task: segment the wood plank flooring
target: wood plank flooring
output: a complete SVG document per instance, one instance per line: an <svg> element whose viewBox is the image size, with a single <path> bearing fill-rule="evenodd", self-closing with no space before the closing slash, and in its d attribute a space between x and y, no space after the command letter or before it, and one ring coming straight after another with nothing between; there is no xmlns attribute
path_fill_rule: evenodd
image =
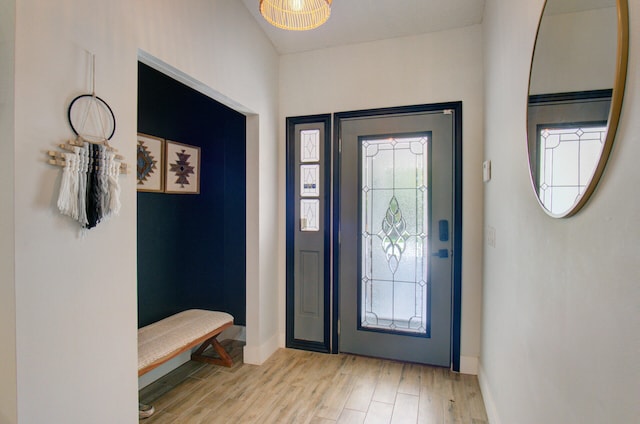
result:
<svg viewBox="0 0 640 424"><path fill-rule="evenodd" d="M261 366L242 364L242 342L227 340L222 343L235 361L232 368L189 362L139 392L141 402L154 405L156 412L152 417L144 420L141 424L214 424L287 423L306 424L357 423L361 424L452 423L488 424L488 420L476 376L456 374L441 368L343 354L331 355L281 348Z"/></svg>

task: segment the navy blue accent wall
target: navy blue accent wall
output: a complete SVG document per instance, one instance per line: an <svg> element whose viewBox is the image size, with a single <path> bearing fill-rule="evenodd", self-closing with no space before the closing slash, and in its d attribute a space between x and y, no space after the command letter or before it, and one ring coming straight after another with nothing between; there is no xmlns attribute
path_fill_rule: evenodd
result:
<svg viewBox="0 0 640 424"><path fill-rule="evenodd" d="M138 65L138 132L201 147L201 168L200 195L137 192L138 322L139 327L146 325L185 309L198 308L230 312L238 325L246 325L246 279L245 266L246 244L246 135L245 116L143 64Z"/></svg>

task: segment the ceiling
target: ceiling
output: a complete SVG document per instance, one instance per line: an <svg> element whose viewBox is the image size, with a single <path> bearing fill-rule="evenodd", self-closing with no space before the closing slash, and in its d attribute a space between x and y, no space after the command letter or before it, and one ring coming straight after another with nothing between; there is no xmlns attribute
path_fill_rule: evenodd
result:
<svg viewBox="0 0 640 424"><path fill-rule="evenodd" d="M334 0L330 19L319 28L309 31L287 31L273 27L264 20L258 10L260 0L242 0L245 5L262 28L280 54L286 54L337 46L427 33L463 27L481 23L486 0Z"/></svg>

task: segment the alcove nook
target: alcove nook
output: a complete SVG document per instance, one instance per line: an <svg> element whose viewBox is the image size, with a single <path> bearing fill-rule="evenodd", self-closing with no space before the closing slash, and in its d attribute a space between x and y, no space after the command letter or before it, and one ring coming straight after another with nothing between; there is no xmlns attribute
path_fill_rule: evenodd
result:
<svg viewBox="0 0 640 424"><path fill-rule="evenodd" d="M245 116L160 72L143 63L138 63L138 132L200 148L200 190L198 194L173 194L158 192L137 192L137 230L138 326L141 327L186 309L195 308L224 311L234 316L235 325L246 326L246 275L245 271L246 239L246 122Z"/></svg>

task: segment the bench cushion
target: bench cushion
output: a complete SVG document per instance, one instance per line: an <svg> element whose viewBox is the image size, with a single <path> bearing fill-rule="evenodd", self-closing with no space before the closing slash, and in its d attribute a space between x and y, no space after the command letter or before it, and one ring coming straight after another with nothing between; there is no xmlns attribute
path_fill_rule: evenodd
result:
<svg viewBox="0 0 640 424"><path fill-rule="evenodd" d="M209 311L197 309L192 309L181 312L139 329L138 334L138 369L140 370L159 360L169 357L174 353L181 350L186 346L219 328L232 323L234 318L228 313L216 311Z"/></svg>

